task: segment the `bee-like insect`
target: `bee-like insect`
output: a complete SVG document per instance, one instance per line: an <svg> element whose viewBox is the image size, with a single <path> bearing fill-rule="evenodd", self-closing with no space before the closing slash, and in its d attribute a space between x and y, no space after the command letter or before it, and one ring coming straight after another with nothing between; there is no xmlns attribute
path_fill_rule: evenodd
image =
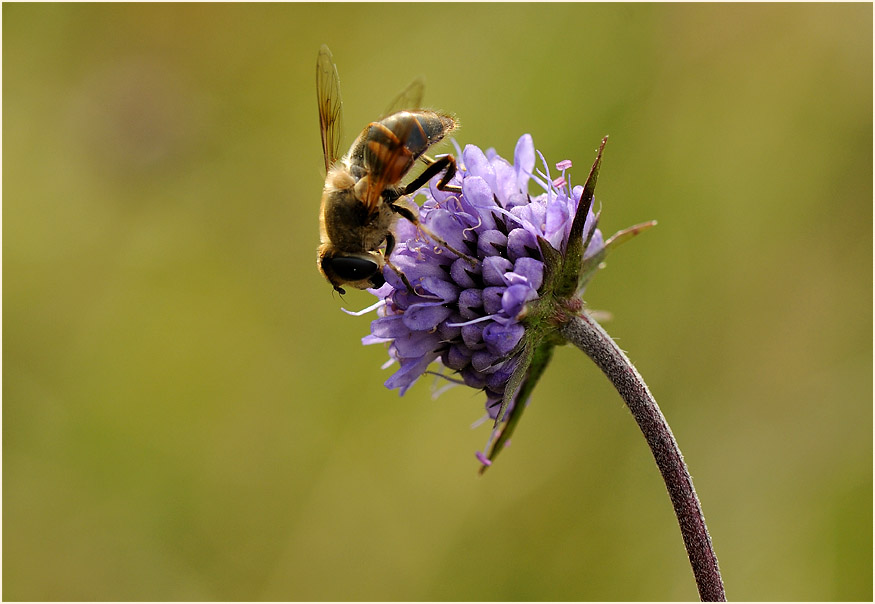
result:
<svg viewBox="0 0 875 604"><path fill-rule="evenodd" d="M460 191L448 184L457 170L453 156L447 155L435 160L425 155L427 149L441 140L459 125L451 115L418 108L424 87L418 79L396 98L385 117L369 124L358 136L347 153L339 159L342 105L337 70L328 47L323 44L317 59L316 83L322 145L327 174L321 200L320 217L321 244L318 249L318 268L338 293L345 294L344 285L362 289L381 286L385 281L381 271L387 263L401 278L409 290L413 289L405 277L388 259L396 243L392 228L398 216L407 219L438 244L462 257L469 257L452 248L421 224L411 209L395 203L402 197L415 192L441 171L446 171L437 186L441 190ZM428 166L419 176L403 187L399 184L418 158Z"/></svg>

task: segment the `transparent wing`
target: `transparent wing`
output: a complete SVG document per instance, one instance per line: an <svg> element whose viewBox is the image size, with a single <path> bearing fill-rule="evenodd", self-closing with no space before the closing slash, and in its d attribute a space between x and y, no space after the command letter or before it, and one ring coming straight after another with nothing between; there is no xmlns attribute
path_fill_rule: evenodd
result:
<svg viewBox="0 0 875 604"><path fill-rule="evenodd" d="M394 99L383 114L383 118L403 110L420 109L424 92L424 81L422 77L418 77Z"/></svg>
<svg viewBox="0 0 875 604"><path fill-rule="evenodd" d="M369 126L367 142L364 152L365 163L369 168L371 173L364 201L371 210L376 208L385 189L390 186L398 184L402 177L406 174L413 162L411 151L407 147L407 140L413 128L418 127L414 119L410 118L402 119L390 117L401 111L418 109L421 105L425 86L423 77L417 77L391 101L379 123L373 123Z"/></svg>
<svg viewBox="0 0 875 604"><path fill-rule="evenodd" d="M322 145L325 163L326 171L336 162L340 155L340 147L342 119L342 102L340 92L339 78L332 54L327 46L323 44L319 52L316 67L316 87Z"/></svg>

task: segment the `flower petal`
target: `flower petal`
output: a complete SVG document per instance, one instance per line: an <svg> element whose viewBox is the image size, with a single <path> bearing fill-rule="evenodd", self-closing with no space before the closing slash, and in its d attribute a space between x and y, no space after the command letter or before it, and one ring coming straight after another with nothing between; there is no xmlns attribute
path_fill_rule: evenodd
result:
<svg viewBox="0 0 875 604"><path fill-rule="evenodd" d="M495 203L492 190L488 184L482 177L476 176L469 176L463 182L462 188L463 192L463 196L472 209L476 212L481 222L482 229L495 229L495 224L491 209L495 207Z"/></svg>
<svg viewBox="0 0 875 604"><path fill-rule="evenodd" d="M494 367L492 372L487 375L486 380L486 387L499 392L503 391L505 386L519 363L520 359L520 355L517 355L504 361Z"/></svg>
<svg viewBox="0 0 875 604"><path fill-rule="evenodd" d="M513 266L511 262L505 258L497 256L491 256L484 259L482 265L482 274L484 282L488 285L504 285L502 277L504 273L512 269Z"/></svg>
<svg viewBox="0 0 875 604"><path fill-rule="evenodd" d="M456 215L445 209L435 209L429 213L428 227L437 235L442 238L452 247L458 250L465 247L464 240L464 233L460 226L460 222Z"/></svg>
<svg viewBox="0 0 875 604"><path fill-rule="evenodd" d="M476 267L472 267L466 259L460 258L451 264L450 275L455 283L464 288L476 287L477 283L475 279L479 280L480 276L481 265L479 263Z"/></svg>
<svg viewBox="0 0 875 604"><path fill-rule="evenodd" d="M534 258L528 257L520 257L515 261L513 273L521 275L527 279L529 286L535 290L539 290L543 282L544 263Z"/></svg>
<svg viewBox="0 0 875 604"><path fill-rule="evenodd" d="M363 345L369 345L383 343L391 342L393 340L390 338L383 338L375 336L373 334L369 334L365 336L361 340Z"/></svg>
<svg viewBox="0 0 875 604"><path fill-rule="evenodd" d="M398 358L402 360L409 359L415 359L424 355L438 352L443 349L438 336L434 333L421 332L417 331L404 338L396 338L392 346L394 349Z"/></svg>
<svg viewBox="0 0 875 604"><path fill-rule="evenodd" d="M527 257L540 256L540 252L535 235L531 231L524 228L517 228L510 231L508 238L508 255L511 260L515 262L520 258Z"/></svg>
<svg viewBox="0 0 875 604"><path fill-rule="evenodd" d="M522 324L518 323L512 323L505 325L501 325L497 323L492 323L485 328L483 334L483 338L488 350L494 355L501 357L511 352L517 345L521 339L524 333L524 328ZM506 376L510 378L510 371Z"/></svg>
<svg viewBox="0 0 875 604"><path fill-rule="evenodd" d="M500 157L497 157L490 162L495 173L494 194L498 197L501 204L507 207L507 203L513 195L520 193L520 187L518 183L516 170L507 161Z"/></svg>
<svg viewBox="0 0 875 604"><path fill-rule="evenodd" d="M485 154L477 147L473 145L467 145L463 152L463 158L466 169L470 175L483 178L492 190L494 190L495 182L495 173L489 160Z"/></svg>
<svg viewBox="0 0 875 604"><path fill-rule="evenodd" d="M485 376L476 370L470 364L460 372L460 375L466 384L470 387L479 389L484 387L486 382Z"/></svg>
<svg viewBox="0 0 875 604"><path fill-rule="evenodd" d="M403 337L409 334L409 330L404 323L403 319L403 315L394 315L376 319L371 322L371 333L375 336L381 338L390 338Z"/></svg>
<svg viewBox="0 0 875 604"><path fill-rule="evenodd" d="M604 240L601 231L597 229L593 235L588 246L585 251L584 256L585 259L590 257L594 255L600 251L604 248Z"/></svg>
<svg viewBox="0 0 875 604"><path fill-rule="evenodd" d="M488 230L481 233L477 244L478 254L483 257L486 257L506 254L507 246L507 235L497 230Z"/></svg>
<svg viewBox="0 0 875 604"><path fill-rule="evenodd" d="M485 326L483 323L474 323L462 327L462 338L465 345L473 351L484 347L485 345L482 340L482 333Z"/></svg>
<svg viewBox="0 0 875 604"><path fill-rule="evenodd" d="M464 346L455 345L450 347L448 351L442 357L444 364L451 369L459 371L465 368L470 362L472 353Z"/></svg>
<svg viewBox="0 0 875 604"><path fill-rule="evenodd" d="M458 313L451 313L451 315L444 321L439 324L437 328L437 333L441 342L447 342L458 341L461 337L461 327L457 326L451 326L449 325L464 321Z"/></svg>
<svg viewBox="0 0 875 604"><path fill-rule="evenodd" d="M495 353L487 349L474 351L471 361L471 366L476 370L483 373L493 365L497 360Z"/></svg>
<svg viewBox="0 0 875 604"><path fill-rule="evenodd" d="M420 282L422 289L438 298L445 303L451 302L457 299L460 288L456 285L447 280L447 276L444 270L440 270L437 277L433 276L427 276L422 278Z"/></svg>
<svg viewBox="0 0 875 604"><path fill-rule="evenodd" d="M495 314L502 311L502 297L506 289L505 287L499 286L490 286L482 290L482 294L483 308L486 314Z"/></svg>
<svg viewBox="0 0 875 604"><path fill-rule="evenodd" d="M506 289L502 297L502 307L504 314L512 318L517 318L522 311L526 302L537 298L537 291L526 285L512 285Z"/></svg>
<svg viewBox="0 0 875 604"><path fill-rule="evenodd" d="M528 181L534 168L535 162L535 151L533 141L530 134L525 134L517 142L514 153L514 166L516 173L518 186L521 191L525 191L528 186Z"/></svg>
<svg viewBox="0 0 875 604"><path fill-rule="evenodd" d="M437 358L437 353L430 353L413 362L402 364L401 368L392 375L384 384L387 388L392 389L399 388L399 395L403 395L416 379L418 379L427 368L429 364Z"/></svg>
<svg viewBox="0 0 875 604"><path fill-rule="evenodd" d="M458 303L459 312L464 320L471 320L483 315L483 290L479 289L471 288L462 291L459 296Z"/></svg>
<svg viewBox="0 0 875 604"><path fill-rule="evenodd" d="M403 317L403 322L409 329L419 331L428 331L437 327L440 322L444 320L451 314L452 310L440 303L423 303L413 305L404 312Z"/></svg>
<svg viewBox="0 0 875 604"><path fill-rule="evenodd" d="M570 225L570 213L567 201L567 197L561 196L554 199L548 204L546 214L546 226L545 233L546 237L555 248L559 249L563 249L562 242L567 237L566 230L566 226Z"/></svg>

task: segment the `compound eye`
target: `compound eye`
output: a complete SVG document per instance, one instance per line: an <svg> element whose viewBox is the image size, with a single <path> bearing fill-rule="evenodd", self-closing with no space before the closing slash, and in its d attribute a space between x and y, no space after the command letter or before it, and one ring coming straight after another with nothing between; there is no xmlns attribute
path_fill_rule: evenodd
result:
<svg viewBox="0 0 875 604"><path fill-rule="evenodd" d="M328 261L335 274L344 281L352 282L368 278L378 271L379 267L377 263L368 259L357 257L334 257Z"/></svg>

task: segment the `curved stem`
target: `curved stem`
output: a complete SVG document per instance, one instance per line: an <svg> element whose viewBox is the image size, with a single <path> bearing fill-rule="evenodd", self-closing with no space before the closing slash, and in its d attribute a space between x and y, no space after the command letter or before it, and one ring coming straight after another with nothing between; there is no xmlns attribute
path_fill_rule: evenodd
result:
<svg viewBox="0 0 875 604"><path fill-rule="evenodd" d="M664 480L676 514L702 601L725 601L725 594L717 560L693 484L677 443L655 400L638 372L623 352L596 321L585 314L571 318L558 329L564 337L586 353L612 382L626 403L647 440Z"/></svg>

